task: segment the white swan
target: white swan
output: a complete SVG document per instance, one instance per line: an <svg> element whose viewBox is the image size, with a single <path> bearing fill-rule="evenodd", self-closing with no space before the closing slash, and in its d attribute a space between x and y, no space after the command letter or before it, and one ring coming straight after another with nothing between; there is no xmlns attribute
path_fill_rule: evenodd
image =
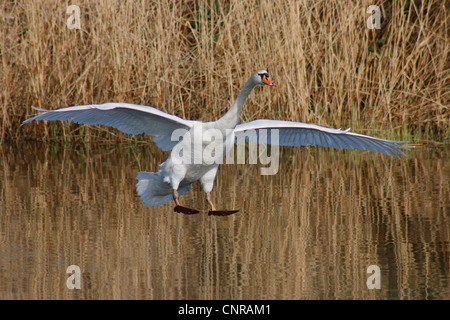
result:
<svg viewBox="0 0 450 320"><path fill-rule="evenodd" d="M179 197L189 190L193 182L199 181L206 194L206 198L211 208L208 214L219 215L233 214L239 210L216 210L210 196L219 164L204 161L201 156L204 150L214 142L215 154L222 157L236 140L258 140L263 133L271 144L271 131L276 129L279 146L293 146L316 145L327 147L378 151L398 158L398 155L405 155L399 149L409 150L399 145L400 141L392 141L380 139L344 130L327 128L316 125L297 122L273 120L258 120L238 125L241 109L247 97L255 86L260 85L274 86L267 71L259 70L252 74L241 90L236 100L226 114L216 121L203 123L198 121L186 120L151 107L125 103L110 103L69 107L50 111L38 109L45 112L34 116L22 123L22 125L35 120L67 120L76 123L94 125L98 124L110 126L128 134L138 134L145 133L152 136L156 145L164 151L173 150L167 160L161 164L159 172L139 172L137 176L137 192L146 206L157 206L174 200L176 205L174 211L189 214L200 212L180 205ZM196 132L202 132L200 149L194 147L194 139L189 139ZM205 132L220 133L221 141L215 141ZM179 162L179 155L187 156L192 154L191 162ZM181 132L182 139L172 139L175 131ZM247 134L250 130L253 134L253 138Z"/></svg>

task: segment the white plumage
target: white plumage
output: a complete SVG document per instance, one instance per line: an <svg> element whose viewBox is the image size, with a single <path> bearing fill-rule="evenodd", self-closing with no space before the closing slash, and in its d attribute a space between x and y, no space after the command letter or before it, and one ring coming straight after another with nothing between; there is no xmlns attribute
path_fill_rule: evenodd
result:
<svg viewBox="0 0 450 320"><path fill-rule="evenodd" d="M192 183L199 181L206 193L211 209L210 214L223 215L234 213L238 211L217 211L210 197L219 164L205 161L203 155L208 146L214 145L215 154L223 156L236 141L248 141L273 143L277 142L280 146L295 146L316 145L328 147L377 151L397 157L404 154L400 149L409 150L399 144L403 142L385 140L344 130L327 128L316 125L297 122L276 120L256 120L248 123L238 124L240 112L245 100L256 85L274 85L266 70L259 70L252 75L243 87L236 100L226 114L216 121L203 123L198 121L186 120L151 107L125 103L108 103L96 105L77 106L48 111L34 116L22 123L24 124L37 120L55 121L60 120L83 124L95 125L99 124L113 127L127 134L139 134L144 133L151 136L158 147L165 151L173 150L167 160L161 164L159 172L139 172L137 176L137 192L146 206L158 206L175 199L176 204L175 211L188 214L197 213L197 210L184 207L179 204L179 196L190 190ZM220 133L221 140L212 142L211 134L208 138L207 132ZM199 131L201 143L195 147L194 139L190 140L190 136L194 138ZM180 163L178 158L181 154L188 157L190 152L190 162L185 161ZM276 129L278 141L272 141L272 132ZM181 132L179 139L173 139L174 132Z"/></svg>

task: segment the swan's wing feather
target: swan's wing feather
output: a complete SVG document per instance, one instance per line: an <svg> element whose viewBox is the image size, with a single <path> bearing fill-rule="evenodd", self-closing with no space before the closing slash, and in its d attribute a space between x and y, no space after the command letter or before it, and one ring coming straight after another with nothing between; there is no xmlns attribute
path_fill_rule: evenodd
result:
<svg viewBox="0 0 450 320"><path fill-rule="evenodd" d="M251 122L237 125L234 132L236 138L235 142L246 141L250 141L262 143L275 143L281 146L294 146L317 145L324 147L332 147L340 149L355 149L376 151L399 158L399 155L406 155L399 149L408 150L410 149L400 145L404 141L393 141L381 139L361 134L350 132L349 129L345 130L322 127L314 124L307 124L299 122L284 121L278 120L256 120ZM278 137L278 142L275 136L276 133Z"/></svg>
<svg viewBox="0 0 450 320"><path fill-rule="evenodd" d="M171 141L172 132L177 129L182 129L189 130L195 121L187 120L174 116L152 107L125 103L106 103L97 105L86 105L70 107L53 110L45 110L34 108L40 111L45 111L44 113L38 114L24 121L21 125L37 120L42 120L53 121L57 120L70 121L75 123L93 125L99 124L113 127L125 133L137 135L143 133L154 136L153 141L164 151L172 149L179 141Z"/></svg>

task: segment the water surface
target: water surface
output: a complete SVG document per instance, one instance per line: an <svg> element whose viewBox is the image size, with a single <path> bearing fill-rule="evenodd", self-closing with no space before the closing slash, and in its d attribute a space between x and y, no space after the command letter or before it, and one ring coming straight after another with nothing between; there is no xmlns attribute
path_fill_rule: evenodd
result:
<svg viewBox="0 0 450 320"><path fill-rule="evenodd" d="M188 216L173 212L173 204L149 208L143 205L135 191L137 171L155 171L167 155L151 146L108 143L79 145L41 144L31 142L18 145L4 144L0 149L0 167L2 174L0 190L0 299L449 299L450 171L450 148L415 148L402 160L370 152L334 150L318 148L282 148L280 154L280 170L276 176L261 176L259 165L224 165L220 167L213 194L218 209L240 209L239 213L226 217L208 216L203 192L197 184L182 198L183 204L202 210L200 214ZM66 268L75 264L81 268L81 289L68 289ZM380 267L380 289L367 289L367 268L372 265Z"/></svg>

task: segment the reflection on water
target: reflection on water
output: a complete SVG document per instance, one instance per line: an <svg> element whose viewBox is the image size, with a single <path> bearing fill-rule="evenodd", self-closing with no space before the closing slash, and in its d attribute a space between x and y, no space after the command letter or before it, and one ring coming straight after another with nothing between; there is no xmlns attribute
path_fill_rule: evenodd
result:
<svg viewBox="0 0 450 320"><path fill-rule="evenodd" d="M172 204L150 208L144 207L135 191L135 176L139 170L154 171L167 155L150 147L117 144L77 146L43 145L29 143L21 146L4 145L0 150L0 168L3 176L0 187L0 299L449 299L450 149L418 149L408 152L408 158L400 160L369 152L336 151L317 148L281 149L280 172L273 176L261 176L257 165L221 165L213 193L217 208L240 208L241 212L229 217L207 216L207 204L200 187L196 186L182 198L184 204L203 210L201 214L190 216L174 213ZM69 290L66 285L69 265L78 265L81 269L81 290ZM381 290L369 290L366 283L370 264L380 266Z"/></svg>

